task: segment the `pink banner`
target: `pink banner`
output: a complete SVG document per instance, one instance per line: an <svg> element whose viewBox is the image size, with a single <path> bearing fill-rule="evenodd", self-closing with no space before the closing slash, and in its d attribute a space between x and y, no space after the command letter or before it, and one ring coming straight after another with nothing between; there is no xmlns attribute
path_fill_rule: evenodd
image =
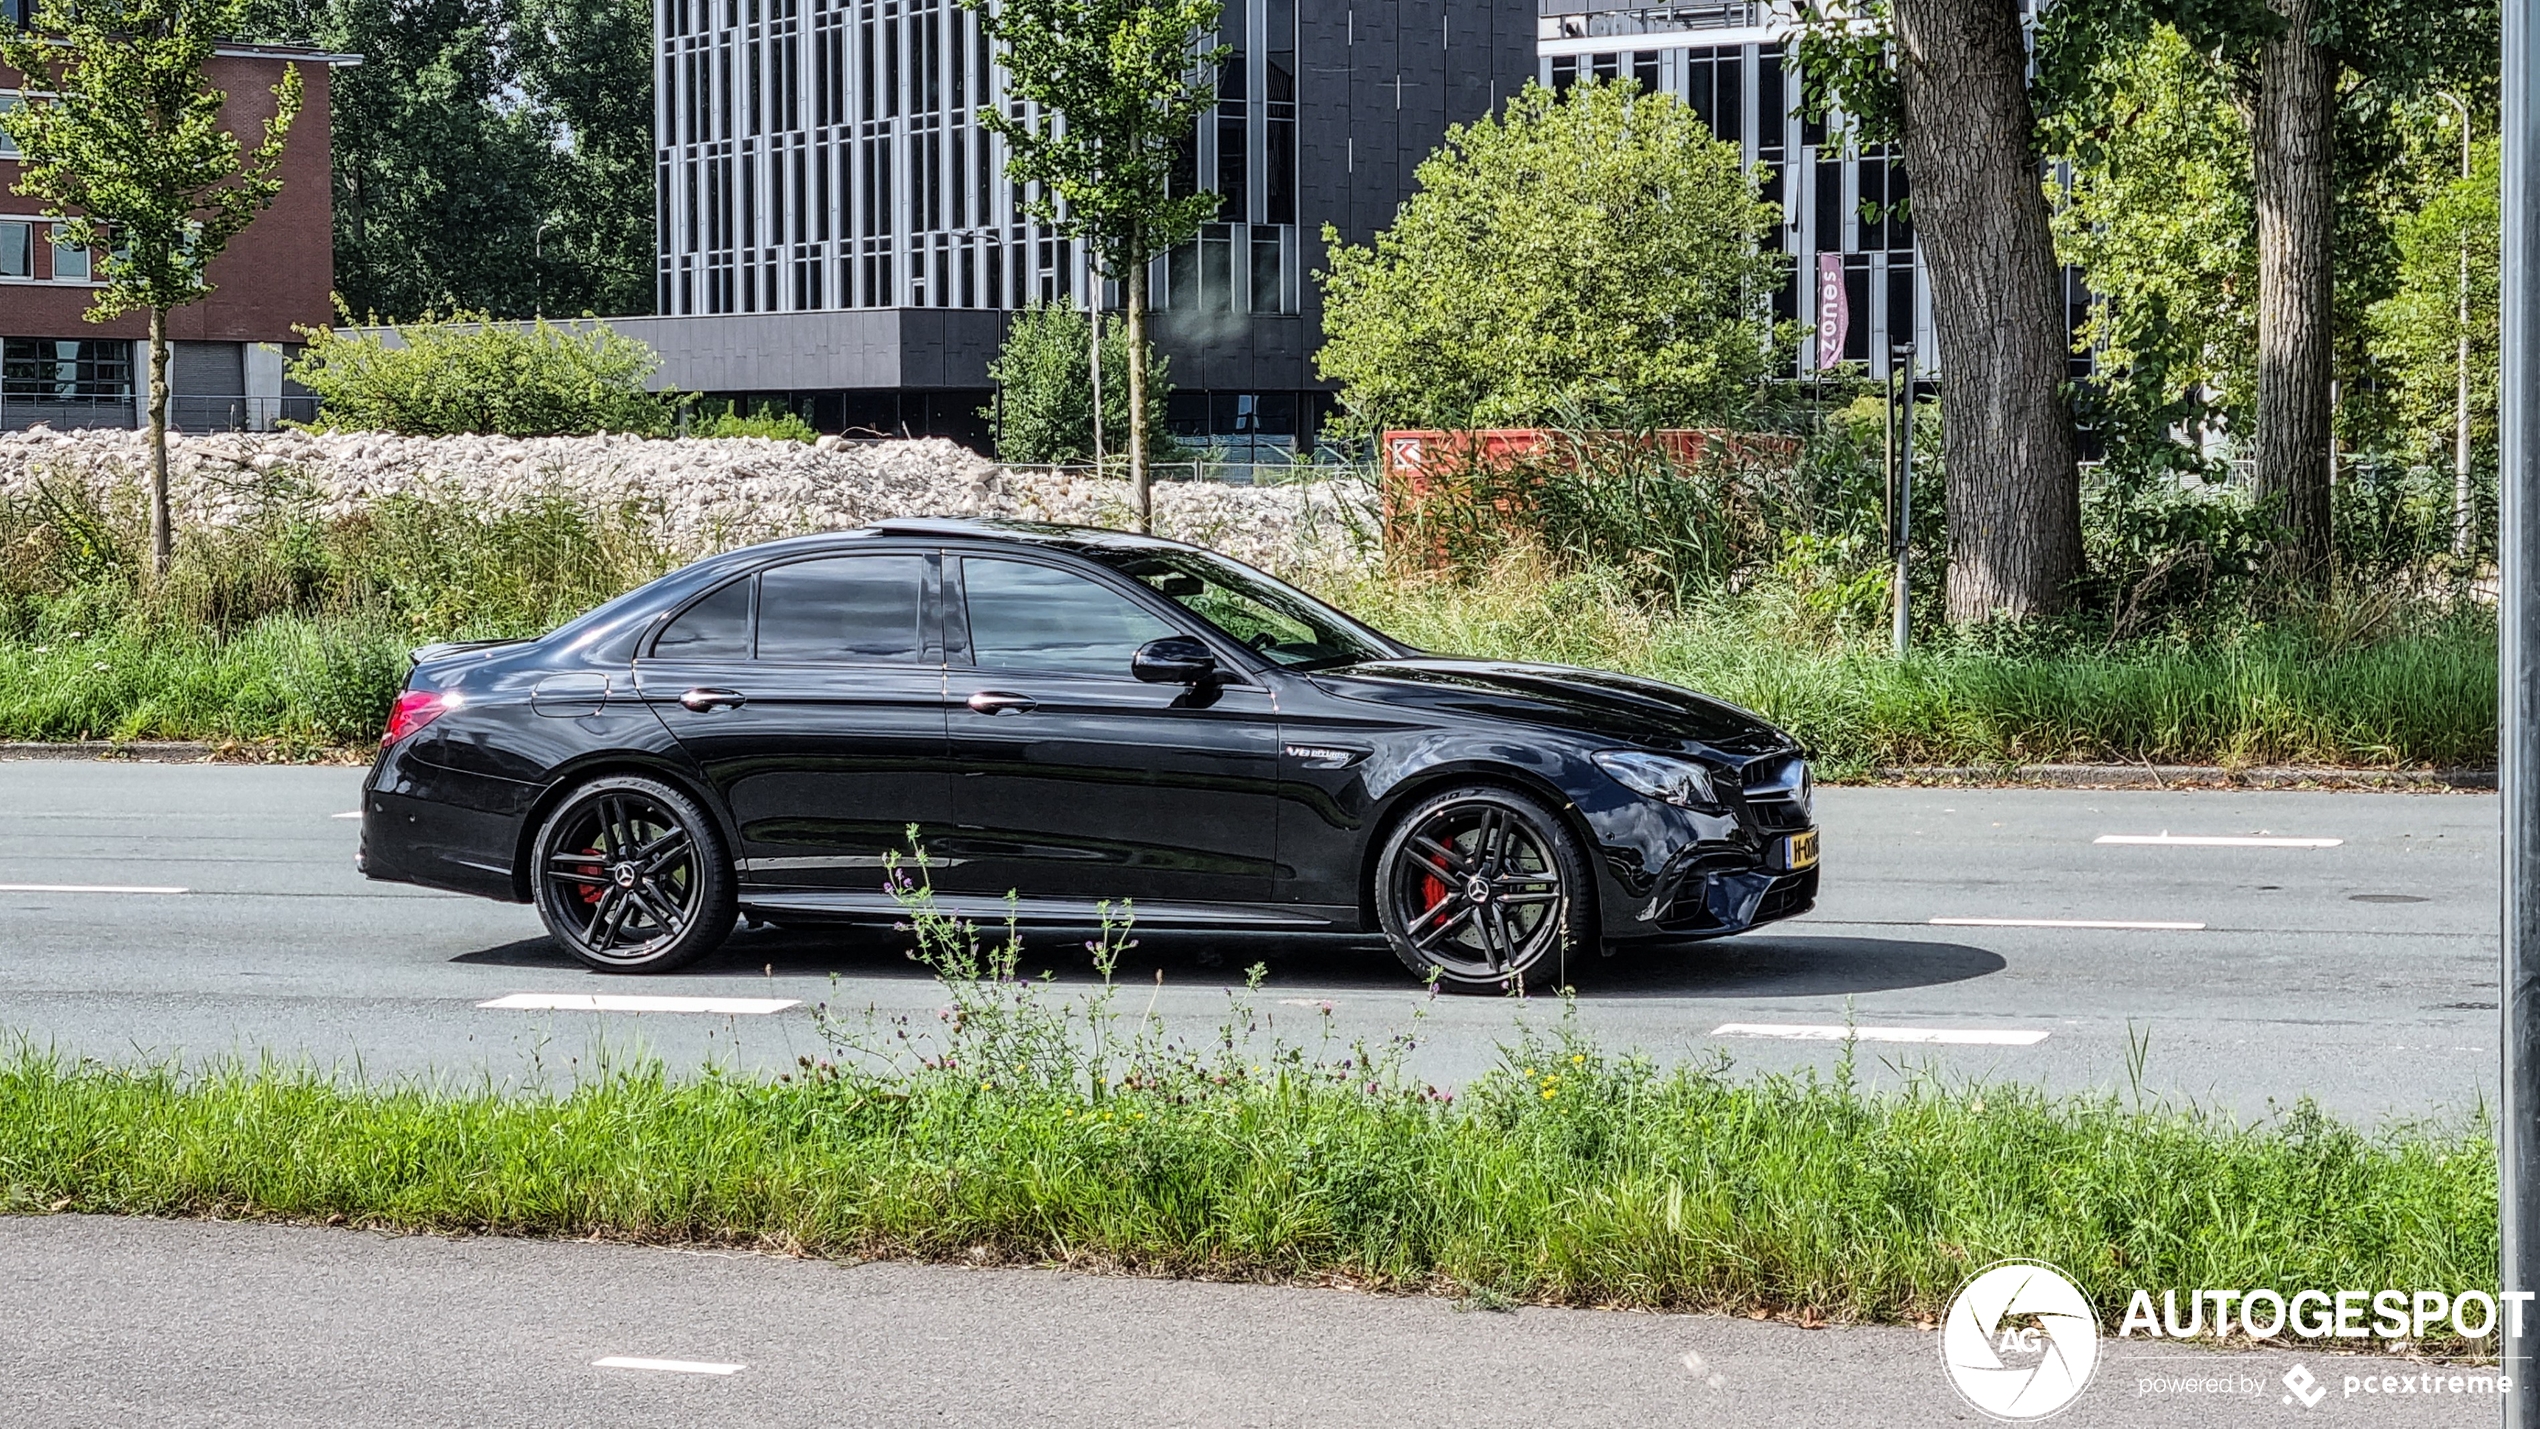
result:
<svg viewBox="0 0 2540 1429"><path fill-rule="evenodd" d="M1815 298L1816 352L1815 367L1821 370L1835 367L1841 360L1848 327L1848 294L1845 282L1843 256L1838 253L1824 253L1819 256Z"/></svg>

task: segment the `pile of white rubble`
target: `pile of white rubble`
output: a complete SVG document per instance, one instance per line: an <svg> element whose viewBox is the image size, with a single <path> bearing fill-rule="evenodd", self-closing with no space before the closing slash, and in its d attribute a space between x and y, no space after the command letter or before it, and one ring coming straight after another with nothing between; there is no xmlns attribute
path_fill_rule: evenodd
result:
<svg viewBox="0 0 2540 1429"><path fill-rule="evenodd" d="M947 440L852 442L829 436L815 445L757 438L655 439L619 435L525 439L491 436L409 437L373 432L286 431L170 438L170 495L178 524L236 524L278 499L303 500L331 519L394 496L457 501L491 514L559 497L600 510L635 506L651 517L664 544L690 557L779 535L854 527L881 518L916 516L995 516L1116 527L1129 525L1128 486L1088 474L1002 468ZM1211 482L1159 482L1153 497L1156 530L1285 574L1335 572L1364 564L1373 555L1370 494L1363 483L1341 481L1248 486ZM0 435L0 499L32 494L38 483L80 483L102 494L137 484L147 469L147 444L139 431L38 429Z"/></svg>

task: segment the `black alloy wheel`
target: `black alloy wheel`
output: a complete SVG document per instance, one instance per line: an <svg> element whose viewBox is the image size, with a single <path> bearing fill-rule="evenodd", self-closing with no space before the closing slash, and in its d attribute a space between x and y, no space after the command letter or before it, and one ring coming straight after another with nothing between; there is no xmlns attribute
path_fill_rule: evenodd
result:
<svg viewBox="0 0 2540 1429"><path fill-rule="evenodd" d="M541 829L533 851L534 898L539 912L551 935L578 959L596 969L613 972L660 972L690 963L719 946L731 932L737 914L733 875L711 820L694 801L666 784L637 776L610 776L583 785L553 811Z"/></svg>
<svg viewBox="0 0 2540 1429"><path fill-rule="evenodd" d="M1567 959L1589 905L1587 867L1574 838L1551 810L1530 797L1492 785L1451 789L1426 799L1395 826L1380 855L1376 883L1379 918L1397 955L1412 972L1455 991L1549 990L1567 980Z"/></svg>

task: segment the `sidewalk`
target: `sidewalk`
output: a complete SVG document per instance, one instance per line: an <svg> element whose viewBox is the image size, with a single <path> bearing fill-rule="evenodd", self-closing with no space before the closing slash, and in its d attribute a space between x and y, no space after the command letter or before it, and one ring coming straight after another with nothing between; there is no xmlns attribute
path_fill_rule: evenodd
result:
<svg viewBox="0 0 2540 1429"><path fill-rule="evenodd" d="M513 1240L389 1237L346 1230L60 1216L0 1220L0 1422L16 1426L415 1425L1087 1426L1724 1426L1740 1429L1985 1424L1945 1383L1932 1333L1900 1328L1806 1329L1720 1317L1535 1310L1500 1313L1326 1289L1210 1284L893 1263L850 1266L763 1256ZM2415 1365L2287 1354L2219 1354L2106 1341L2098 1375L2057 1426L2493 1424L2493 1400L2344 1398L2345 1374L2414 1371ZM2329 1390L2315 1409L2288 1402L2279 1378L2299 1357ZM727 1374L593 1367L611 1355L744 1366ZM2152 1375L2195 1378L2196 1392L2141 1395Z"/></svg>

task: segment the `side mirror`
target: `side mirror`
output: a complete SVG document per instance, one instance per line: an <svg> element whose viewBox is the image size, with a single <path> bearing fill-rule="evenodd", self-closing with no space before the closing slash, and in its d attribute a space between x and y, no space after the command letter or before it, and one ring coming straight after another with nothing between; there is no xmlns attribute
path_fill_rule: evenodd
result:
<svg viewBox="0 0 2540 1429"><path fill-rule="evenodd" d="M1206 645L1198 639L1185 636L1173 636L1150 641L1135 651L1131 671L1138 680L1153 683L1200 685L1212 681L1218 672L1215 658Z"/></svg>

